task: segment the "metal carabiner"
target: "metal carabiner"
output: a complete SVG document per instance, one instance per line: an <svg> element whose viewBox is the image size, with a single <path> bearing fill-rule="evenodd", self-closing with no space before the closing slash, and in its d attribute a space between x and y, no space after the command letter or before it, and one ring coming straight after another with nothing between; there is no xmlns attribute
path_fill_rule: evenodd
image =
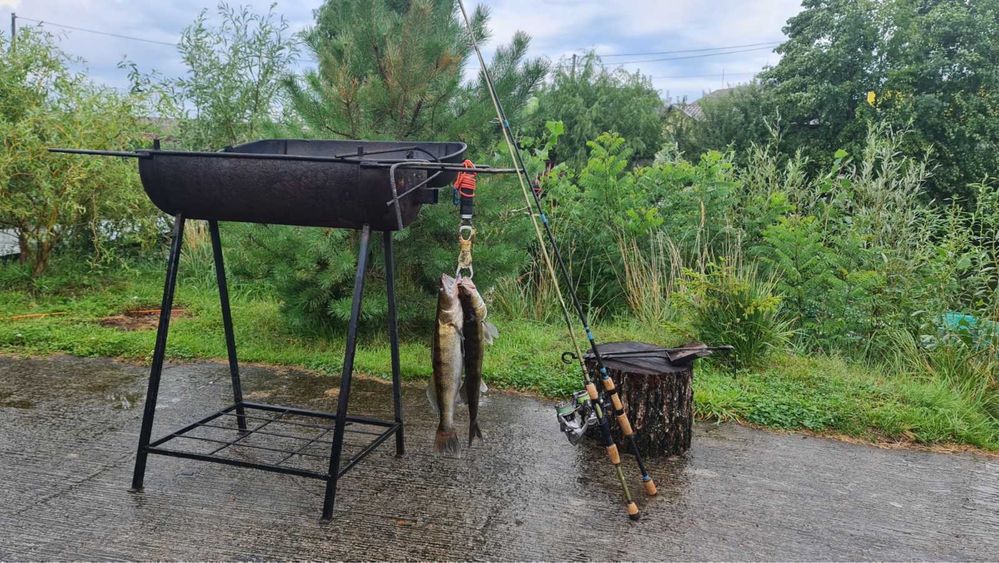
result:
<svg viewBox="0 0 999 563"><path fill-rule="evenodd" d="M464 221L459 227L458 238L460 250L457 262L456 277L461 277L461 273L464 269L468 271L468 278L471 279L474 275L474 270L472 264L472 248L475 231L474 227L468 222Z"/></svg>

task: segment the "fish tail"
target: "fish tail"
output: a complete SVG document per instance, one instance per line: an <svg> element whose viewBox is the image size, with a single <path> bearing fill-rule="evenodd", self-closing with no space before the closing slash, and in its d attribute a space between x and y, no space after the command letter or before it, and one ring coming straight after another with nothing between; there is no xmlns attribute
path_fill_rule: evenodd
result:
<svg viewBox="0 0 999 563"><path fill-rule="evenodd" d="M459 440L457 436L457 432L453 429L449 431L438 429L436 434L433 451L437 453L443 453L451 455L456 455L460 454L461 448Z"/></svg>
<svg viewBox="0 0 999 563"><path fill-rule="evenodd" d="M471 446L475 437L477 437L481 440L483 440L483 436L477 420L471 420L469 424L469 438L468 442L469 446Z"/></svg>

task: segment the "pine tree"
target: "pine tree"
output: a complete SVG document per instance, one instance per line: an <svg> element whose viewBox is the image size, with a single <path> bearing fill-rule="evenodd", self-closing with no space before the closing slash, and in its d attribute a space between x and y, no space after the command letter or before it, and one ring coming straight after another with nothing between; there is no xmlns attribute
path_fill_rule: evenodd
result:
<svg viewBox="0 0 999 563"><path fill-rule="evenodd" d="M468 34L452 0L329 0L316 12L317 24L306 33L306 43L318 62L318 69L286 82L293 107L313 136L361 139L389 138L398 140L444 138L451 140L478 140L495 116L480 74L472 83L462 84L464 68L474 59ZM501 100L512 117L522 108L549 70L546 61L525 59L530 38L518 31L510 45L498 48L489 67ZM480 43L487 37L488 10L479 5L471 16L473 32Z"/></svg>
<svg viewBox="0 0 999 563"><path fill-rule="evenodd" d="M463 82L465 68L474 58L470 38L453 0L328 0L316 12L316 25L305 34L305 43L318 62L318 68L286 82L292 107L304 126L301 135L320 138L383 139L431 139L463 141L470 145L468 157L483 163L501 138L495 122L495 114L481 75L474 80ZM330 233L318 235L281 229L281 241L294 257L271 256L274 283L285 298L285 311L294 324L301 326L339 325L348 313L356 245L352 236ZM440 205L425 207L416 223L395 237L400 316L401 320L425 319L442 272L454 273L457 254L457 212L448 202L450 194L443 190ZM528 261L529 222L509 220L510 210L524 205L510 180L481 178L476 203L476 282L484 291L500 276L518 274ZM515 119L546 75L548 68L546 61L526 59L529 37L518 32L510 45L498 47L488 67L508 115ZM377 322L385 314L381 280L380 248L373 249L371 298L365 300L364 317ZM488 13L480 5L471 16L473 32L480 43L486 38Z"/></svg>

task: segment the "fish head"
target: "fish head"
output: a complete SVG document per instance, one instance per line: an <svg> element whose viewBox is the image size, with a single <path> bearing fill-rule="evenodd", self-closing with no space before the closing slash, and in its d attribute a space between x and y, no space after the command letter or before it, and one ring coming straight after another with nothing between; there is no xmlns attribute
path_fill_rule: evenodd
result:
<svg viewBox="0 0 999 563"><path fill-rule="evenodd" d="M467 277L462 277L457 280L458 290L461 295L469 296L473 295L477 293L477 289L472 279Z"/></svg>
<svg viewBox="0 0 999 563"><path fill-rule="evenodd" d="M458 283L459 295L466 307L472 309L465 314L474 314L480 321L484 321L487 313L486 309L486 305L482 297L471 278L459 278Z"/></svg>
<svg viewBox="0 0 999 563"><path fill-rule="evenodd" d="M460 326L462 314L462 308L459 301L458 288L458 281L453 277L446 274L442 274L440 282L438 298L438 320L450 323L454 323Z"/></svg>
<svg viewBox="0 0 999 563"><path fill-rule="evenodd" d="M448 294L456 292L459 280L445 273L441 275L439 288L442 294Z"/></svg>

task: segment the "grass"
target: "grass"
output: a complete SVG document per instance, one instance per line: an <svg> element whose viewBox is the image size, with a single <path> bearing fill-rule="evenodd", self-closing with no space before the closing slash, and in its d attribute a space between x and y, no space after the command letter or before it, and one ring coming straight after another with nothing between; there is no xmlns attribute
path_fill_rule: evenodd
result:
<svg viewBox="0 0 999 563"><path fill-rule="evenodd" d="M909 378L885 372L881 369L852 365L840 358L787 356L762 371L735 375L712 368L699 370L695 379L696 406L699 415L716 420L738 420L773 428L843 434L875 442L913 442L925 444L960 443L994 451L999 449L999 424L965 396L943 381Z"/></svg>
<svg viewBox="0 0 999 563"><path fill-rule="evenodd" d="M695 379L695 409L700 417L718 421L736 420L773 428L843 434L871 441L902 441L928 444L959 443L999 451L999 423L947 382L894 374L829 357L783 356L752 372L733 373L709 362L700 364ZM133 309L158 307L163 275L157 265L105 272L100 275L66 274L37 281L33 292L20 283L0 284L0 351L31 354L66 353L79 356L95 356L148 360L154 344L154 330L127 331L99 324L99 319ZM500 337L487 353L484 367L489 386L533 392L558 399L579 388L578 373L558 359L568 347L562 328L539 322L498 318ZM291 333L282 321L278 303L266 293L236 286L231 295L238 351L242 361L301 367L325 374L339 374L343 347L343 334L314 338ZM179 282L175 303L185 312L171 323L168 359L226 358L216 290L200 280L206 276L192 276ZM363 334L355 362L358 371L385 378L389 372L388 338L371 328ZM423 380L430 376L429 337L402 332L401 363L404 379ZM674 334L637 323L613 322L594 327L602 341L633 339L669 344L677 342ZM11 278L11 266L0 266L0 283ZM14 316L38 313L62 314L11 320ZM427 311L435 305L428 299Z"/></svg>

